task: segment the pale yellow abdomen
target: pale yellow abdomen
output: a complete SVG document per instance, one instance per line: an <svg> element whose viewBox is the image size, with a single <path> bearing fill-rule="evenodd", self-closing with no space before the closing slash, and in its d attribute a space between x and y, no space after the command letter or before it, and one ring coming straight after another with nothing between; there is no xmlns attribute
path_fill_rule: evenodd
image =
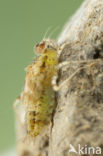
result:
<svg viewBox="0 0 103 156"><path fill-rule="evenodd" d="M57 55L56 51L50 50L46 50L44 54L37 59L35 63L33 63L29 66L27 70L25 84L24 93L24 97L23 102L26 108L26 112L27 111L25 119L26 119L27 131L28 134L34 137L41 133L44 127L46 127L50 122L51 121L53 112L55 108L55 97L54 92L51 85L51 81L53 76L56 72L56 70L55 66L57 65L58 61Z"/></svg>

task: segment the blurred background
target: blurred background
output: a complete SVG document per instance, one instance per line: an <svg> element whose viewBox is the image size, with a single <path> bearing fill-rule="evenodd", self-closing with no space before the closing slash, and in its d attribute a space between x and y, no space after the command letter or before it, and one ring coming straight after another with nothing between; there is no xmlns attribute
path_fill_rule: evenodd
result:
<svg viewBox="0 0 103 156"><path fill-rule="evenodd" d="M25 74L24 68L32 61L34 57L33 46L38 42L42 40L45 33L49 27L53 27L51 28L50 33L57 27L59 26L59 29L53 34L52 38L57 38L63 27L66 22L69 18L81 4L83 0L0 0L0 152L5 151L10 148L15 146L15 128L14 119L13 104L16 98L20 93L23 90Z"/></svg>

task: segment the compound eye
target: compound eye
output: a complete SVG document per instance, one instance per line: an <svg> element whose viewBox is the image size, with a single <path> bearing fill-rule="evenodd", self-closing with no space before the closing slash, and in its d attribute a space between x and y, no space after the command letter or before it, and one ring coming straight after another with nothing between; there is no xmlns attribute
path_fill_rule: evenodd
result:
<svg viewBox="0 0 103 156"><path fill-rule="evenodd" d="M45 47L45 43L44 42L39 45L41 49L44 49Z"/></svg>
<svg viewBox="0 0 103 156"><path fill-rule="evenodd" d="M43 52L45 48L45 43L43 42L41 43L36 44L35 48L35 52L38 54L44 53Z"/></svg>

